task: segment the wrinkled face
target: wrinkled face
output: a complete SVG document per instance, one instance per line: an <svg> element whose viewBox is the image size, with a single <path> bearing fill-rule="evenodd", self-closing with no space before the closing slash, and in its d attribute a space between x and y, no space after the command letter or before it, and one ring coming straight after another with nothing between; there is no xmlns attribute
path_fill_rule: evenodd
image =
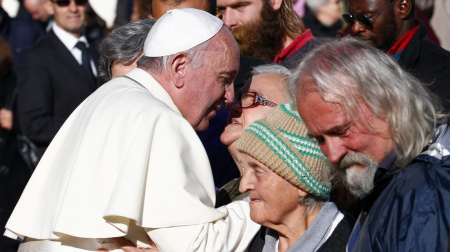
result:
<svg viewBox="0 0 450 252"><path fill-rule="evenodd" d="M242 156L244 167L244 172L240 184L239 190L243 193L248 193L250 200L250 217L255 222L265 226L270 226L285 223L294 216L299 214L300 205L299 200L300 196L299 189L277 174L248 154L242 154Z"/></svg>
<svg viewBox="0 0 450 252"><path fill-rule="evenodd" d="M208 0L186 0L182 2L178 5L173 5L166 3L161 0L153 0L151 1L152 7L152 15L154 18L158 18L165 14L168 10L174 9L187 8L193 8L203 10L208 12L209 8Z"/></svg>
<svg viewBox="0 0 450 252"><path fill-rule="evenodd" d="M394 0L394 2L388 6L372 19L373 28L369 29L356 20L353 24L352 29L353 34L359 39L383 51L388 51L398 39L399 34L395 19L394 8L396 1ZM371 18L388 3L384 0L349 0L348 14L364 14Z"/></svg>
<svg viewBox="0 0 450 252"><path fill-rule="evenodd" d="M203 63L199 68L195 68L192 64L188 64L187 73L185 82L189 85L189 89L186 94L188 101L186 102L187 106L180 107L183 116L189 121L196 131L203 131L207 129L209 125L209 121L214 117L224 102L232 102L234 98L234 89L233 84L239 69L239 50L236 42L229 31L225 28L221 28L223 29L212 39L216 40L210 43L214 46L204 54L200 59Z"/></svg>
<svg viewBox="0 0 450 252"><path fill-rule="evenodd" d="M234 101L230 107L230 113L228 119L228 124L221 136L222 143L229 146L235 142L241 135L246 128L252 123L257 120L263 119L274 107L260 105L252 108L240 108L239 101ZM290 100L286 88L286 80L284 80L282 75L276 74L261 74L253 77L248 81L240 91L240 95L246 92L256 92L261 96L277 104L287 103Z"/></svg>
<svg viewBox="0 0 450 252"><path fill-rule="evenodd" d="M259 20L260 19L263 6L263 0L217 0L217 7L219 11L219 15L226 26L230 28L231 30L237 27L245 25Z"/></svg>
<svg viewBox="0 0 450 252"><path fill-rule="evenodd" d="M52 6L54 11L54 20L57 25L64 30L69 33L76 37L80 37L82 29L84 24L85 18L85 6L76 5L74 0L72 0L68 6L64 7L59 7L56 3L52 2Z"/></svg>
<svg viewBox="0 0 450 252"><path fill-rule="evenodd" d="M297 108L308 129L308 134L318 142L323 152L327 157L331 163L336 164L339 169L345 170L351 168L356 168L362 170L366 169L369 163L357 158L345 158L350 154L354 153L363 155L376 163L380 163L393 148L393 141L386 122L383 118L376 117L362 100L360 102L359 118L363 118L364 123L354 117L350 117L340 102L331 102L323 100L317 91L313 89L305 92L298 91L297 96ZM299 81L309 81L303 78ZM315 84L308 84L314 87ZM370 129L368 124L373 126Z"/></svg>

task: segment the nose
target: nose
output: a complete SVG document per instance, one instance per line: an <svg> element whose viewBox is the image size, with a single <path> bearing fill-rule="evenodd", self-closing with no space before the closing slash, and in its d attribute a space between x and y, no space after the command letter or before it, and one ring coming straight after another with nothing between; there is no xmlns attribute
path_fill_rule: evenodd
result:
<svg viewBox="0 0 450 252"><path fill-rule="evenodd" d="M232 103L234 100L234 83L233 83L229 85L226 85L225 87L225 91L224 95L225 103Z"/></svg>
<svg viewBox="0 0 450 252"><path fill-rule="evenodd" d="M342 143L341 139L331 137L333 138L325 139L325 144L321 145L321 147L322 151L331 163L336 164L347 154L348 150L346 146Z"/></svg>
<svg viewBox="0 0 450 252"><path fill-rule="evenodd" d="M71 0L69 5L68 7L71 12L76 12L77 10L77 6L75 2L75 0Z"/></svg>
<svg viewBox="0 0 450 252"><path fill-rule="evenodd" d="M353 34L356 34L361 33L365 31L366 31L366 27L361 23L359 21L355 20L351 28Z"/></svg>
<svg viewBox="0 0 450 252"><path fill-rule="evenodd" d="M237 26L237 20L235 17L234 11L230 8L226 8L223 13L222 16L222 20L225 25L230 29L235 28L233 27Z"/></svg>
<svg viewBox="0 0 450 252"><path fill-rule="evenodd" d="M243 170L243 174L241 179L239 187L239 191L242 193L245 193L249 191L254 189L253 178L254 174L253 173L253 169L247 168L244 166Z"/></svg>

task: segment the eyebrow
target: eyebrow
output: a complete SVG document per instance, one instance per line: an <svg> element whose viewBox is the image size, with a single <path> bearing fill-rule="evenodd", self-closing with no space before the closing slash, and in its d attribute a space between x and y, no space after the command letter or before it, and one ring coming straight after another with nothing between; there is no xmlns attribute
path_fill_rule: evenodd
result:
<svg viewBox="0 0 450 252"><path fill-rule="evenodd" d="M308 131L307 136L311 138L315 138L319 137L323 135L334 135L340 133L343 129L348 127L349 125L347 122L346 124L340 125L335 126L329 129L322 132L322 134L316 135L309 132Z"/></svg>

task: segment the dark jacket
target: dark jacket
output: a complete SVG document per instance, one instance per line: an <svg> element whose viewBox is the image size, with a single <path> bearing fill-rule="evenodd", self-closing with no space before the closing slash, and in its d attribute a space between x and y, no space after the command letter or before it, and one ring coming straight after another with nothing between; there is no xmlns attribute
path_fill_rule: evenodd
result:
<svg viewBox="0 0 450 252"><path fill-rule="evenodd" d="M450 227L450 157L449 153L450 147L450 133L446 124L438 127L439 133L431 146L408 165L392 177L375 201L362 226L352 251L447 251Z"/></svg>
<svg viewBox="0 0 450 252"><path fill-rule="evenodd" d="M10 18L6 12L0 7L0 37L4 38L8 43L11 48L13 55L13 69L16 70L19 62L21 58L22 53L28 49L37 41L44 36L45 32L39 24L30 20L22 18Z"/></svg>
<svg viewBox="0 0 450 252"><path fill-rule="evenodd" d="M424 83L432 84L429 89L440 97L446 111L450 113L450 53L430 40L426 34L426 29L421 21L417 21L417 23L420 27L415 34L400 56L399 63L404 69L412 74Z"/></svg>
<svg viewBox="0 0 450 252"><path fill-rule="evenodd" d="M18 77L19 93L18 97L19 121L22 133L28 137L39 149L39 153L41 156L64 122L80 103L99 87L99 82L93 84L88 76L71 53L59 39L52 30L36 44L22 56L22 60L18 70ZM92 55L98 55L93 52Z"/></svg>

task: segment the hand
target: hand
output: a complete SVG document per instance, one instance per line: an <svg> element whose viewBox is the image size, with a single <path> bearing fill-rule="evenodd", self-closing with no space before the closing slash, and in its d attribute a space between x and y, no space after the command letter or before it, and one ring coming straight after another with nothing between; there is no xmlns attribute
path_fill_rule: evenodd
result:
<svg viewBox="0 0 450 252"><path fill-rule="evenodd" d="M1 108L3 109L0 109L0 127L7 130L11 130L13 125L13 112L5 108Z"/></svg>

